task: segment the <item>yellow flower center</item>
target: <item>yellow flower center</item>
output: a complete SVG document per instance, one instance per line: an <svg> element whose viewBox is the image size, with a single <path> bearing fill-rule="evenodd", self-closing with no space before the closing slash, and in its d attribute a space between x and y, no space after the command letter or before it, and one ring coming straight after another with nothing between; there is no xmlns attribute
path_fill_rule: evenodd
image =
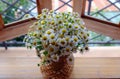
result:
<svg viewBox="0 0 120 79"><path fill-rule="evenodd" d="M33 45L36 45L37 44L35 40L33 43Z"/></svg>
<svg viewBox="0 0 120 79"><path fill-rule="evenodd" d="M88 36L83 36L84 39L88 38L86 37Z"/></svg>
<svg viewBox="0 0 120 79"><path fill-rule="evenodd" d="M45 36L42 37L43 40L47 40L47 37Z"/></svg>
<svg viewBox="0 0 120 79"><path fill-rule="evenodd" d="M81 28L84 29L84 27L85 26L81 25Z"/></svg>
<svg viewBox="0 0 120 79"><path fill-rule="evenodd" d="M65 36L62 34L60 34L59 37L62 38Z"/></svg>
<svg viewBox="0 0 120 79"><path fill-rule="evenodd" d="M54 56L54 59L57 60L57 56Z"/></svg>
<svg viewBox="0 0 120 79"><path fill-rule="evenodd" d="M35 22L35 25L38 25L38 22Z"/></svg>
<svg viewBox="0 0 120 79"><path fill-rule="evenodd" d="M49 36L51 37L49 38L54 39L55 37L55 35L53 34Z"/></svg>
<svg viewBox="0 0 120 79"><path fill-rule="evenodd" d="M48 33L50 36L51 32L52 31L47 31L47 35Z"/></svg>
<svg viewBox="0 0 120 79"><path fill-rule="evenodd" d="M72 47L73 45L73 43L68 44Z"/></svg>
<svg viewBox="0 0 120 79"><path fill-rule="evenodd" d="M82 34L83 34L83 32L79 32Z"/></svg>
<svg viewBox="0 0 120 79"><path fill-rule="evenodd" d="M75 26L76 30L78 27L79 26Z"/></svg>
<svg viewBox="0 0 120 79"><path fill-rule="evenodd" d="M89 36L88 32L87 35L88 36Z"/></svg>
<svg viewBox="0 0 120 79"><path fill-rule="evenodd" d="M33 36L37 36L37 33L33 33Z"/></svg>
<svg viewBox="0 0 120 79"><path fill-rule="evenodd" d="M55 45L57 43L54 41L50 43L53 45Z"/></svg>
<svg viewBox="0 0 120 79"><path fill-rule="evenodd" d="M46 18L46 15L42 16L45 18Z"/></svg>
<svg viewBox="0 0 120 79"><path fill-rule="evenodd" d="M61 21L57 22L60 24L63 22Z"/></svg>
<svg viewBox="0 0 120 79"><path fill-rule="evenodd" d="M66 51L69 52L71 50L68 48L66 48Z"/></svg>
<svg viewBox="0 0 120 79"><path fill-rule="evenodd" d="M69 41L70 38L68 37L64 38L67 40L65 41Z"/></svg>
<svg viewBox="0 0 120 79"><path fill-rule="evenodd" d="M50 23L53 25L56 23L53 21Z"/></svg>
<svg viewBox="0 0 120 79"><path fill-rule="evenodd" d="M49 45L43 44L44 48L47 48L48 46Z"/></svg>
<svg viewBox="0 0 120 79"><path fill-rule="evenodd" d="M39 25L38 30L42 30L42 26L40 26Z"/></svg>
<svg viewBox="0 0 120 79"><path fill-rule="evenodd" d="M51 51L49 52L53 52L54 50L55 49L51 47L49 50Z"/></svg>
<svg viewBox="0 0 120 79"><path fill-rule="evenodd" d="M69 61L72 62L72 58L69 58Z"/></svg>
<svg viewBox="0 0 120 79"><path fill-rule="evenodd" d="M62 29L62 33L66 33L66 29Z"/></svg>
<svg viewBox="0 0 120 79"><path fill-rule="evenodd" d="M43 14L41 14L37 16L37 17L39 20L42 15Z"/></svg>
<svg viewBox="0 0 120 79"><path fill-rule="evenodd" d="M74 38L74 41L77 42L78 40L78 38Z"/></svg>
<svg viewBox="0 0 120 79"><path fill-rule="evenodd" d="M65 44L64 40L61 40L61 44L65 45L63 44Z"/></svg>
<svg viewBox="0 0 120 79"><path fill-rule="evenodd" d="M41 24L44 25L45 23L44 19L43 21L42 19Z"/></svg>
<svg viewBox="0 0 120 79"><path fill-rule="evenodd" d="M59 18L61 16L57 15L56 14L56 18Z"/></svg>

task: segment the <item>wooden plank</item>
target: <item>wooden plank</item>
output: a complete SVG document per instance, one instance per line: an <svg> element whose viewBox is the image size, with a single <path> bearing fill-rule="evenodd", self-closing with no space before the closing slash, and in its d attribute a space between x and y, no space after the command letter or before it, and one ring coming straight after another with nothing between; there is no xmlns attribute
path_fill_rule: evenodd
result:
<svg viewBox="0 0 120 79"><path fill-rule="evenodd" d="M52 9L52 0L36 0L37 2L37 8L38 14L40 14L42 9L46 8L50 10Z"/></svg>
<svg viewBox="0 0 120 79"><path fill-rule="evenodd" d="M71 79L89 78L101 79L99 78L120 78L120 51L120 47L119 46L117 47L90 47L90 51L87 53L80 55L80 57L78 57L78 53L76 56L75 54L75 61L74 68L73 72L71 76ZM37 62L38 64L40 60L39 59L34 52L36 51L34 49L30 50L28 50L24 47L15 48L17 47L11 47L7 50L3 49L5 48L0 48L0 79L42 79L42 75L40 71L39 67L37 67ZM114 57L112 56L116 54L116 56ZM96 53L96 57L94 56ZM104 56L103 58L102 56L103 54ZM99 56L100 55L101 53L101 56ZM98 56L97 55L98 53ZM88 56L85 56L86 55ZM109 57L110 56L112 57Z"/></svg>
<svg viewBox="0 0 120 79"><path fill-rule="evenodd" d="M119 41L120 37L120 27L116 27L111 25L106 24L92 20L88 18L82 18L85 22L86 27L90 30L95 32L98 33L111 37L114 39L118 39Z"/></svg>
<svg viewBox="0 0 120 79"><path fill-rule="evenodd" d="M22 20L22 21L15 22L11 24L6 25L6 27L2 30L0 30L0 42L14 38L19 36L22 35L26 34L28 31L29 25L30 27L33 23L34 22L36 21L35 18L31 18L33 19Z"/></svg>
<svg viewBox="0 0 120 79"><path fill-rule="evenodd" d="M0 30L4 28L4 24L1 14L0 17Z"/></svg>
<svg viewBox="0 0 120 79"><path fill-rule="evenodd" d="M73 72L71 76L71 79L90 78L120 78L120 65L119 67L120 63L120 59L118 58L91 58L87 57L89 58L75 58L75 61L74 68ZM39 69L39 67L37 67L37 63L39 62L39 59L35 58L29 58L31 57L27 58L28 57L24 58L23 57L21 58L10 58L6 59L4 58L0 58L1 61L0 62L1 63L0 68L0 78L3 79L42 79L42 75ZM5 62L2 62L3 61Z"/></svg>
<svg viewBox="0 0 120 79"><path fill-rule="evenodd" d="M85 6L84 7L84 3L85 5L84 0L73 0L73 12L77 12L81 15L80 16L83 14Z"/></svg>
<svg viewBox="0 0 120 79"><path fill-rule="evenodd" d="M71 79L89 78L120 78L120 65L119 61L120 63L120 59L119 57L115 58L111 57L107 58L109 57L85 57L79 58L81 57L75 57L75 63L73 72L71 76ZM14 57L7 57L3 56L5 57L0 57L0 79L42 79L42 75L39 69L39 67L37 67L37 63L39 62L39 58L33 56L33 57L26 56L20 57L12 56ZM22 53L18 53L19 56ZM115 52L114 50L113 53ZM97 53L96 51L95 53ZM104 53L106 53L105 51ZM25 52L24 54L26 54ZM7 53L6 54L7 56Z"/></svg>

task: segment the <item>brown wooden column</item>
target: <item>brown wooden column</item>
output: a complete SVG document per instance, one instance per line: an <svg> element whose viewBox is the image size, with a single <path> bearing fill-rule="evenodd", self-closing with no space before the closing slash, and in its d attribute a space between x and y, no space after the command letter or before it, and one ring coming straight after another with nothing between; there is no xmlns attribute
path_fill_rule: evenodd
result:
<svg viewBox="0 0 120 79"><path fill-rule="evenodd" d="M73 0L73 12L77 12L81 15L80 16L84 15L85 6L83 5L85 5L85 1L83 0Z"/></svg>
<svg viewBox="0 0 120 79"><path fill-rule="evenodd" d="M0 17L0 30L4 28L4 24L1 14Z"/></svg>
<svg viewBox="0 0 120 79"><path fill-rule="evenodd" d="M37 4L37 8L38 14L40 14L42 9L46 8L50 10L52 9L52 0L36 0Z"/></svg>

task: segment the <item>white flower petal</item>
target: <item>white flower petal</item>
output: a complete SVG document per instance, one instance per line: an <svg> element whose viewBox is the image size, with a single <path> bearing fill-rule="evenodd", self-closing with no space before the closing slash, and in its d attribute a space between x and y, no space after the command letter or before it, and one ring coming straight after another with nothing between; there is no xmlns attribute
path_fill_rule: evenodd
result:
<svg viewBox="0 0 120 79"><path fill-rule="evenodd" d="M68 64L73 65L74 61L74 59L73 54L70 54L67 58L67 60Z"/></svg>

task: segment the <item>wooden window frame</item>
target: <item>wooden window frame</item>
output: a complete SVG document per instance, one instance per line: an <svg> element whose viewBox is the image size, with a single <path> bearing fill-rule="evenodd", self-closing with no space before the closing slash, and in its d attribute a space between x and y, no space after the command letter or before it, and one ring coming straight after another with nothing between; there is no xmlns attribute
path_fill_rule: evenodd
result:
<svg viewBox="0 0 120 79"><path fill-rule="evenodd" d="M29 26L33 24L36 20L35 18L31 18L24 20L16 21L8 24L4 24L3 20L2 19L1 14L0 16L0 42L15 38L16 37L26 34L28 31ZM45 8L47 8L51 10L52 8L52 0L36 0L37 7L37 11L39 15L40 14L42 9Z"/></svg>
<svg viewBox="0 0 120 79"><path fill-rule="evenodd" d="M98 33L112 37L114 39L120 39L120 24L116 24L105 21L98 19L85 15L84 16L85 8L86 0L73 0L73 10L74 12L78 12L79 13L81 18L84 20L85 24L88 29L97 33ZM29 27L32 23L36 21L36 19L34 18L32 18L20 21L14 22L9 24L5 24L5 26L2 20L2 18L0 18L0 42L3 41L11 39L16 37L27 33ZM52 0L36 0L37 4L38 15L39 14L41 13L41 9L45 8L52 9Z"/></svg>
<svg viewBox="0 0 120 79"><path fill-rule="evenodd" d="M81 18L85 21L86 27L91 30L98 33L112 37L114 39L120 39L120 23L118 24L113 23L106 21L101 20L96 18L90 17L92 16L85 15L85 11L86 1L88 0L74 0L73 5L73 11L74 11L79 13Z"/></svg>

